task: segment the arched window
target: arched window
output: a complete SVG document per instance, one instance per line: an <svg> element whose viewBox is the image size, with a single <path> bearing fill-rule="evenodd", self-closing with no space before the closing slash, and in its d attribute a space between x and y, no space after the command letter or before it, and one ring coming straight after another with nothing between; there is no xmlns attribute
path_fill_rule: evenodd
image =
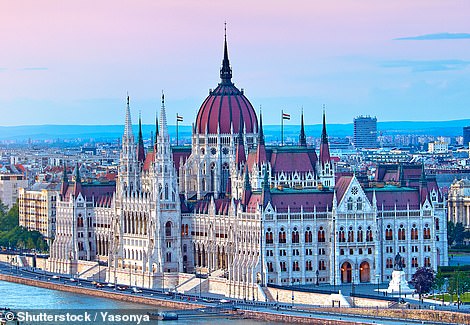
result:
<svg viewBox="0 0 470 325"><path fill-rule="evenodd" d="M309 227L307 227L307 231L305 233L305 243L312 243L313 239L312 231L311 231Z"/></svg>
<svg viewBox="0 0 470 325"><path fill-rule="evenodd" d="M425 239L429 239L431 238L431 234L430 229L428 224L425 224L425 226L423 230L423 238Z"/></svg>
<svg viewBox="0 0 470 325"><path fill-rule="evenodd" d="M280 268L281 272L286 272L287 270L286 263L285 261L281 261L280 264Z"/></svg>
<svg viewBox="0 0 470 325"><path fill-rule="evenodd" d="M318 235L318 242L325 242L325 232L322 226L319 228Z"/></svg>
<svg viewBox="0 0 470 325"><path fill-rule="evenodd" d="M391 225L387 225L387 227L385 233L385 239L388 240L393 240L393 230L391 229Z"/></svg>
<svg viewBox="0 0 470 325"><path fill-rule="evenodd" d="M273 263L271 262L267 262L268 273L269 272L274 272L273 265Z"/></svg>
<svg viewBox="0 0 470 325"><path fill-rule="evenodd" d="M318 265L318 270L320 270L321 271L326 270L326 264L324 260L319 260Z"/></svg>
<svg viewBox="0 0 470 325"><path fill-rule="evenodd" d="M341 226L338 234L338 241L340 242L344 242L346 241L345 236L344 228L342 227Z"/></svg>
<svg viewBox="0 0 470 325"><path fill-rule="evenodd" d="M411 240L418 240L418 229L416 228L416 224L414 224L412 225L411 234Z"/></svg>
<svg viewBox="0 0 470 325"><path fill-rule="evenodd" d="M366 241L368 242L372 242L373 240L373 233L370 226L367 228L366 235Z"/></svg>
<svg viewBox="0 0 470 325"><path fill-rule="evenodd" d="M358 229L357 234L357 241L359 242L363 242L363 231L361 225Z"/></svg>
<svg viewBox="0 0 470 325"><path fill-rule="evenodd" d="M273 231L272 233L271 228L268 228L266 234L266 244L273 244Z"/></svg>
<svg viewBox="0 0 470 325"><path fill-rule="evenodd" d="M386 261L386 268L390 269L393 268L393 262L392 258L387 258Z"/></svg>
<svg viewBox="0 0 470 325"><path fill-rule="evenodd" d="M362 199L360 196L357 200L357 205L356 203L357 207L357 210L362 210L363 208L363 204Z"/></svg>
<svg viewBox="0 0 470 325"><path fill-rule="evenodd" d="M171 252L167 252L166 255L166 262L171 262Z"/></svg>
<svg viewBox="0 0 470 325"><path fill-rule="evenodd" d="M306 262L305 270L307 271L311 271L313 270L312 261L308 260Z"/></svg>
<svg viewBox="0 0 470 325"><path fill-rule="evenodd" d="M411 263L412 265L412 267L418 267L418 258L416 257L412 257Z"/></svg>
<svg viewBox="0 0 470 325"><path fill-rule="evenodd" d="M279 243L286 243L286 233L284 229L285 228L281 228L281 231L279 233Z"/></svg>
<svg viewBox="0 0 470 325"><path fill-rule="evenodd" d="M299 262L297 261L293 261L293 266L292 270L295 271L300 271Z"/></svg>
<svg viewBox="0 0 470 325"><path fill-rule="evenodd" d="M424 266L427 267L431 267L431 258L429 257L425 257L424 260Z"/></svg>
<svg viewBox="0 0 470 325"><path fill-rule="evenodd" d="M168 221L165 225L165 233L166 237L171 237L171 233L172 233L171 229L172 225L171 221Z"/></svg>
<svg viewBox="0 0 470 325"><path fill-rule="evenodd" d="M348 242L354 242L354 232L352 226L350 226L348 232Z"/></svg>
<svg viewBox="0 0 470 325"><path fill-rule="evenodd" d="M352 197L349 197L347 201L347 209L348 211L352 211L353 209L353 201Z"/></svg>
<svg viewBox="0 0 470 325"><path fill-rule="evenodd" d="M406 240L406 235L405 230L403 225L402 224L399 226L398 233L398 240Z"/></svg>
<svg viewBox="0 0 470 325"><path fill-rule="evenodd" d="M165 184L165 200L168 200L169 198L169 189L168 184Z"/></svg>
<svg viewBox="0 0 470 325"><path fill-rule="evenodd" d="M294 231L292 233L292 243L297 244L295 243L299 243L300 239L299 233L296 226L295 228L294 226Z"/></svg>

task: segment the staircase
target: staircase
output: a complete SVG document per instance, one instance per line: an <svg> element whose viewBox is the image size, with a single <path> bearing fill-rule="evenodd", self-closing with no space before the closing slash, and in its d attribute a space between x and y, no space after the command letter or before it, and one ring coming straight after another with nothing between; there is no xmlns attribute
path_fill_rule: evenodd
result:
<svg viewBox="0 0 470 325"><path fill-rule="evenodd" d="M88 280L92 280L105 279L106 271L106 267L102 266L98 267L98 263L95 264L81 273L79 274L79 278L82 278Z"/></svg>
<svg viewBox="0 0 470 325"><path fill-rule="evenodd" d="M177 291L180 293L199 293L200 287L198 286L202 286L201 291L207 291L207 288L205 290L204 287L207 287L208 282L208 279L198 278L194 277L184 282L180 285L176 287Z"/></svg>
<svg viewBox="0 0 470 325"><path fill-rule="evenodd" d="M269 291L268 287L263 287L259 286L259 287L263 293L268 302L273 302L277 300L272 296L270 291Z"/></svg>

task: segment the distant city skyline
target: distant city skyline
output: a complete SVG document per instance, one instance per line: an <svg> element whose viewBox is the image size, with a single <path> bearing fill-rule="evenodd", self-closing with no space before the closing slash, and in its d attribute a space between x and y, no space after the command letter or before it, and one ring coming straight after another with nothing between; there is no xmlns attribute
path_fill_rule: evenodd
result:
<svg viewBox="0 0 470 325"><path fill-rule="evenodd" d="M140 110L144 124L152 124L160 104L161 93L164 89L169 123L173 125L177 113L184 117L183 126L195 121L197 111L210 89L217 87L222 56L224 21L227 21L229 55L235 84L242 89L257 110L262 107L265 124L279 124L281 108L292 115L291 124L298 124L302 106L306 124L321 124L322 104L326 105L327 123L350 123L359 115L377 116L378 121L395 121L456 120L469 118L470 96L470 26L468 19L470 1L401 1L387 2L368 0L352 1L297 1L287 4L281 1L240 1L235 5L221 1L99 1L64 2L47 0L42 2L18 1L5 3L1 5L0 34L3 50L0 56L0 126L53 124L118 125L123 124L126 92L130 95L133 120L136 124Z"/></svg>

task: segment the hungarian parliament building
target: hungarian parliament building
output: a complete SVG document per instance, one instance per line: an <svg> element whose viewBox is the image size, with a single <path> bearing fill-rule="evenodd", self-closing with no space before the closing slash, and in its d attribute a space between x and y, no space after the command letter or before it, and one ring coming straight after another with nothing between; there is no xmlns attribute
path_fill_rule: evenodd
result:
<svg viewBox="0 0 470 325"><path fill-rule="evenodd" d="M81 263L102 261L108 282L133 283L143 287L158 288L165 284L163 277L202 274L219 274L229 296L240 296L242 287L250 293L265 285L371 283L390 281L396 254L400 252L404 272L409 280L418 267L433 267L448 264L445 200L434 178L426 175L423 166L407 164L378 166L374 177L366 179L353 173L338 173L330 154L325 115L319 149L307 144L302 114L297 145L269 145L265 143L261 113L257 115L250 100L233 84L226 39L219 82L202 103L192 127L192 146L171 146L164 97L156 125L154 145L149 148L144 147L140 118L137 142L133 133L129 96L127 102L118 176L115 184L88 183L81 180L79 169L70 178L65 171L57 204L56 235L51 247L50 268L56 272L76 274Z"/></svg>

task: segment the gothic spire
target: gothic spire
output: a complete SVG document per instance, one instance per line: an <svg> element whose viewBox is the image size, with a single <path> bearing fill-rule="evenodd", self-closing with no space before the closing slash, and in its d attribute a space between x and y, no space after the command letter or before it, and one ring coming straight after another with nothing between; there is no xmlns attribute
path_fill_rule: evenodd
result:
<svg viewBox="0 0 470 325"><path fill-rule="evenodd" d="M132 122L130 108L130 99L128 94L127 96L127 100L126 113L125 122L124 139L131 140L134 138L133 132L132 129Z"/></svg>
<svg viewBox="0 0 470 325"><path fill-rule="evenodd" d="M145 158L145 152L143 140L142 130L141 117L139 113L139 128L138 141L137 160L142 163L144 162Z"/></svg>
<svg viewBox="0 0 470 325"><path fill-rule="evenodd" d="M160 128L159 133L161 130L161 134L162 138L165 138L167 135L168 137L167 124L166 114L165 103L164 94L162 90L162 102L160 116Z"/></svg>
<svg viewBox="0 0 470 325"><path fill-rule="evenodd" d="M328 143L328 139L326 129L326 121L325 110L323 110L323 124L321 140L322 143Z"/></svg>
<svg viewBox="0 0 470 325"><path fill-rule="evenodd" d="M81 178L79 168L79 164L78 162L76 163L75 176L74 174L75 178L75 183L81 183Z"/></svg>
<svg viewBox="0 0 470 325"><path fill-rule="evenodd" d="M262 121L262 113L260 112L259 128L258 139L257 152L256 156L258 165L261 166L261 164L266 162L267 161L267 157L266 152L264 135Z"/></svg>
<svg viewBox="0 0 470 325"><path fill-rule="evenodd" d="M301 119L301 128L299 138L299 145L305 147L307 146L306 139L306 137L304 127L304 119L303 110L302 108Z"/></svg>
<svg viewBox="0 0 470 325"><path fill-rule="evenodd" d="M238 138L236 149L236 161L237 165L246 161L246 157L245 152L243 134L243 125L244 125L242 112L240 110L240 120Z"/></svg>
<svg viewBox="0 0 470 325"><path fill-rule="evenodd" d="M220 71L220 75L222 83L223 84L227 84L231 83L232 73L232 69L230 68L230 64L228 54L227 38L226 31L226 23L225 21L224 46L224 57L222 63L222 67Z"/></svg>
<svg viewBox="0 0 470 325"><path fill-rule="evenodd" d="M327 134L326 129L326 122L325 111L323 111L323 127L321 140L320 147L320 163L323 165L329 163L331 159L330 156L329 146Z"/></svg>
<svg viewBox="0 0 470 325"><path fill-rule="evenodd" d="M264 171L264 177L263 181L262 194L261 201L263 205L263 209L266 208L266 207L270 200L271 202L271 197L270 186L268 176L268 171L266 168Z"/></svg>
<svg viewBox="0 0 470 325"><path fill-rule="evenodd" d="M63 183L68 183L67 169L66 164L64 161L64 166L63 175L62 179Z"/></svg>

